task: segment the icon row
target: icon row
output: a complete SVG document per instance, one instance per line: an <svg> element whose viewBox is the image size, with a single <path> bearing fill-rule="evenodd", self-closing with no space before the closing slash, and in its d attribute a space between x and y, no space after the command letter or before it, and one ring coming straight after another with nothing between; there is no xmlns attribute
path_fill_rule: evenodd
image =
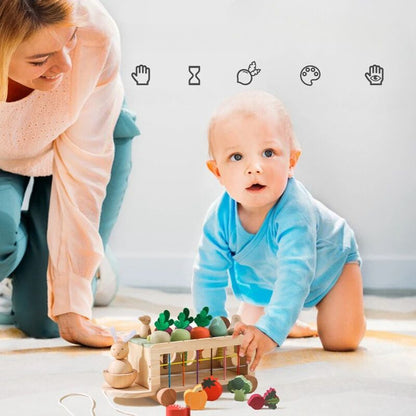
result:
<svg viewBox="0 0 416 416"><path fill-rule="evenodd" d="M256 61L252 61L247 68L239 69L236 75L237 83L244 85L250 85L254 77L260 73L261 69L257 67ZM317 66L313 65L307 65L300 70L300 80L304 85L311 86L321 78L321 72ZM136 66L135 72L130 73L137 86L150 85L150 67L141 64ZM368 71L364 74L370 85L382 85L384 78L384 68L375 64L369 67ZM201 81L198 76L201 70L201 67L197 65L189 65L188 70L191 76L188 80L188 85L201 85Z"/></svg>

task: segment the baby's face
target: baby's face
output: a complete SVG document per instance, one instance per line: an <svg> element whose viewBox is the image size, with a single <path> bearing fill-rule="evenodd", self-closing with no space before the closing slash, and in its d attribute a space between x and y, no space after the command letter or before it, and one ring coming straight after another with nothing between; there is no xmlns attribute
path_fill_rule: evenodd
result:
<svg viewBox="0 0 416 416"><path fill-rule="evenodd" d="M291 151L291 147L288 139L282 136L278 124L278 120L268 119L259 115L242 115L236 114L228 119L218 122L211 138L211 148L215 160L208 162L208 167L217 177L232 198L246 208L270 209L282 195L286 187L288 179L291 175L299 153Z"/></svg>

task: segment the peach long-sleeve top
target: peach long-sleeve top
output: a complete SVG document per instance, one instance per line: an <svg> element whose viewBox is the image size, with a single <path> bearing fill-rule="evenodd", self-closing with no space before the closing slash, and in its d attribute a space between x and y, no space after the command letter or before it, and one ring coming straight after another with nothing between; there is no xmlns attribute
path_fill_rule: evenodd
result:
<svg viewBox="0 0 416 416"><path fill-rule="evenodd" d="M110 174L114 155L113 132L121 107L124 93L119 74L120 54L119 34L115 23L99 2L95 0L80 0L79 13L82 23L77 32L77 44L71 52L72 68L64 77L60 85L55 90L44 92L35 90L25 98L15 102L0 102L0 169L27 176L42 176L53 175L47 233L49 260L47 275L48 287L48 311L51 318L71 311L90 318L92 303L91 281L103 255L102 241L98 232L101 208Z"/></svg>

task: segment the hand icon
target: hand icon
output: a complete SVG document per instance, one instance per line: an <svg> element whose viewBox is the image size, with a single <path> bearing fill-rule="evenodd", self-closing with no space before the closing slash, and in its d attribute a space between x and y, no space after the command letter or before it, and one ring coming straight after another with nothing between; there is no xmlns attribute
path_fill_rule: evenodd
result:
<svg viewBox="0 0 416 416"><path fill-rule="evenodd" d="M136 67L135 72L131 73L132 78L134 79L137 85L148 85L150 80L150 68L144 65L139 65L137 66Z"/></svg>
<svg viewBox="0 0 416 416"><path fill-rule="evenodd" d="M369 72L364 74L366 75L365 76L370 83L370 85L382 85L382 84L384 77L384 70L381 66L377 65L373 65L369 67Z"/></svg>

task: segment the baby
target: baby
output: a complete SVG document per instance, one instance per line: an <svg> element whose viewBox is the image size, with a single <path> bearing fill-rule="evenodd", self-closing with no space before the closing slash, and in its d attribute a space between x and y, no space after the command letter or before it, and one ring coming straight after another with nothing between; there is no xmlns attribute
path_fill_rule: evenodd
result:
<svg viewBox="0 0 416 416"><path fill-rule="evenodd" d="M209 159L207 166L225 188L225 192L210 208L205 220L194 270L192 290L196 309L208 306L212 315L227 315L225 308L227 286L229 279L234 293L241 302L239 310L242 320L235 328L234 335L244 334L240 355L251 361L251 370L255 369L263 355L283 343L295 323L302 308L316 306L318 334L324 348L333 351L347 351L356 349L365 331L362 282L360 267L361 261L353 231L344 220L312 197L302 184L294 178L294 169L301 152L294 136L289 116L279 100L266 92L252 91L242 93L223 103L212 117L209 127ZM310 335L300 330L299 335Z"/></svg>

